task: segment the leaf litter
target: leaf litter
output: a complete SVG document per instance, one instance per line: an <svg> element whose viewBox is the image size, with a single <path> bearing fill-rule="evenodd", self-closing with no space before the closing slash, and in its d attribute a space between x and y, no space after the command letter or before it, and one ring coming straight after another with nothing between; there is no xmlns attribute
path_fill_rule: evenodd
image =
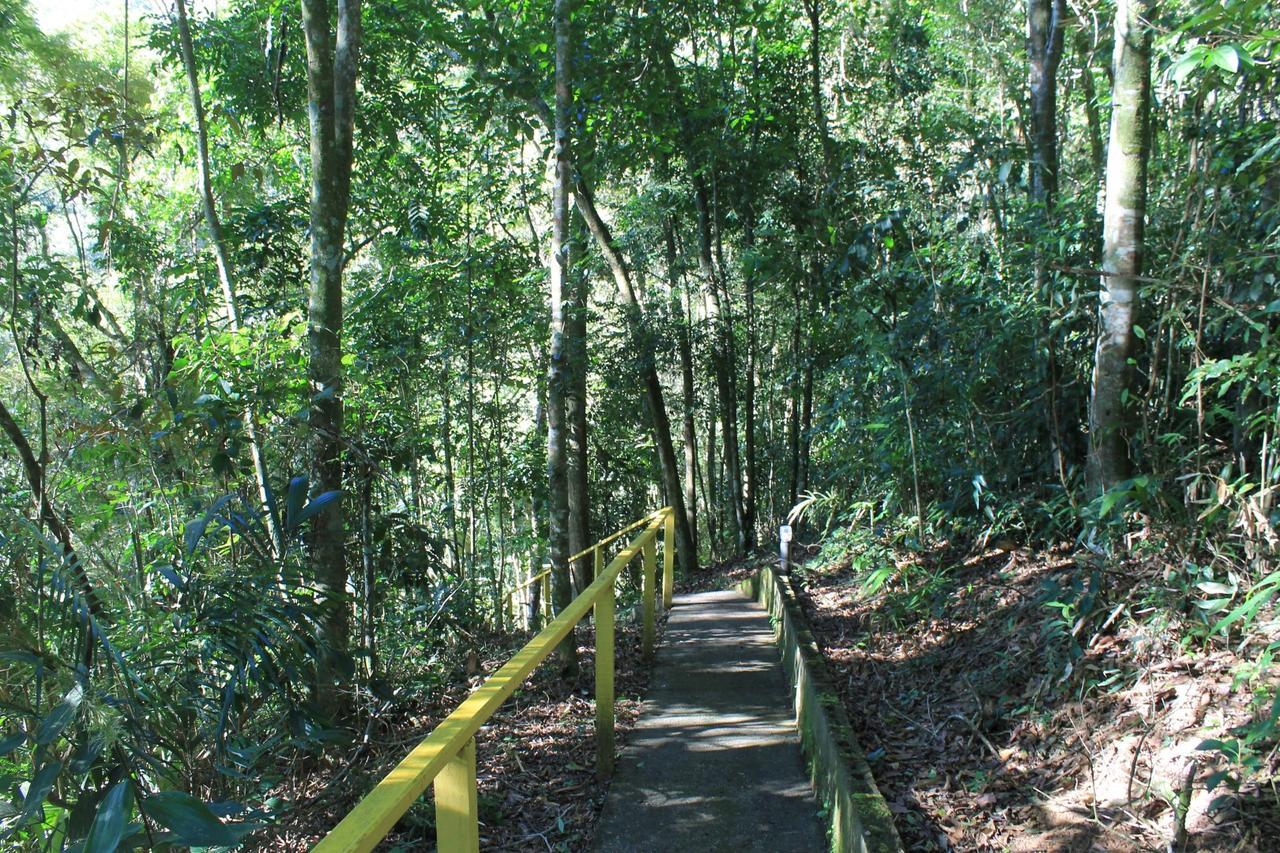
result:
<svg viewBox="0 0 1280 853"><path fill-rule="evenodd" d="M542 853L588 849L609 788L595 774L594 641L592 627L578 627L580 672L572 681L561 678L553 655L477 733L477 792L481 849ZM517 651L524 637L490 640L482 653L470 653L470 666L458 666L455 680L426 700L403 702L365 720L360 742L328 755L318 764L285 767L285 778L270 795L291 804L273 824L249 839L245 850L307 851L460 702ZM621 749L640 712L650 673L642 657L639 625L619 619L615 653L615 708L617 747ZM435 849L434 801L431 787L409 810L378 848L384 851L429 851Z"/></svg>
<svg viewBox="0 0 1280 853"><path fill-rule="evenodd" d="M945 545L919 562L940 570L912 578L904 571L875 595L864 592L861 574L851 566L805 567L796 576L800 599L908 850L1123 851L1172 849L1181 797L1189 793L1185 821L1188 850L1274 850L1280 838L1280 794L1255 780L1234 793L1226 786L1206 790L1215 773L1228 769L1219 753L1198 749L1209 738L1227 738L1232 729L1256 718L1249 687L1237 684L1234 674L1246 659L1228 650L1186 651L1177 640L1176 626L1149 619L1143 596L1161 579L1159 568L1132 561L1105 573L1108 607L1057 621L1051 619L1053 591L1066 588L1087 559L1060 547L1041 552L1003 547L970 556ZM1275 780L1280 766L1274 747L1264 757L1263 777ZM1069 635L1080 651L1077 658L1049 652ZM926 596L920 587L930 575L936 582Z"/></svg>

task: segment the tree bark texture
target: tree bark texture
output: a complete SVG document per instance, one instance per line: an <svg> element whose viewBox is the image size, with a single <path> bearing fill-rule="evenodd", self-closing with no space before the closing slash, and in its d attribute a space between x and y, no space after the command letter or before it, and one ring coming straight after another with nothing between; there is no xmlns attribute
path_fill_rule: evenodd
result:
<svg viewBox="0 0 1280 853"><path fill-rule="evenodd" d="M592 543L590 523L588 421L587 400L588 357L586 334L588 295L590 280L585 270L575 270L566 319L566 354L570 381L566 401L566 415L570 431L570 438L568 454L570 553L580 553ZM575 593L585 589L593 579L593 558L589 555L578 560L572 568ZM572 242L572 252L578 252L582 241L577 236Z"/></svg>
<svg viewBox="0 0 1280 853"><path fill-rule="evenodd" d="M1063 53L1065 16L1065 0L1026 0L1029 109L1031 130L1029 141L1031 149L1030 190L1032 199L1048 208L1052 206L1058 189L1057 98L1057 73Z"/></svg>
<svg viewBox="0 0 1280 853"><path fill-rule="evenodd" d="M554 160L552 196L552 239L549 272L550 306L550 329L547 422L548 526L554 607L558 612L568 606L573 596L569 562L570 542L568 446L570 428L566 416L566 398L569 394L572 380L567 364L566 313L569 249L568 229L570 184L569 117L572 96L569 86L568 0L554 0L553 13L555 52ZM558 648L561 668L566 672L577 671L575 632L571 631Z"/></svg>
<svg viewBox="0 0 1280 853"><path fill-rule="evenodd" d="M733 326L721 297L721 280L714 261L710 204L705 179L691 168L695 205L698 214L699 266L705 283L710 317L713 324L712 349L712 370L718 394L718 408L724 445L722 454L725 467L735 539L735 554L745 554L749 543L737 425L736 357Z"/></svg>
<svg viewBox="0 0 1280 853"><path fill-rule="evenodd" d="M1131 371L1128 363L1133 347L1133 324L1137 298L1138 277L1141 273L1149 146L1150 62L1152 0L1119 0L1116 12L1111 125L1107 157L1099 334L1096 347L1090 410L1089 479L1093 492L1105 491L1128 478L1131 469L1128 442L1125 396L1131 385Z"/></svg>
<svg viewBox="0 0 1280 853"><path fill-rule="evenodd" d="M1041 331L1047 353L1045 368L1047 407L1045 414L1051 466L1066 487L1067 483L1067 463L1063 437L1064 429L1059 411L1059 367L1057 355L1057 335L1051 319L1055 306L1052 282L1048 273L1048 247L1051 243L1054 209L1058 192L1057 73L1062 58L1064 42L1065 0L1026 0L1026 50L1028 59L1029 143L1030 148L1029 187L1033 208L1031 241L1034 246L1034 276L1036 292L1046 302Z"/></svg>
<svg viewBox="0 0 1280 853"><path fill-rule="evenodd" d="M671 434L670 422L654 360L653 344L629 270L613 240L611 232L596 208L590 188L584 177L575 170L572 185L575 203L608 267L623 299L624 314L638 358L645 404L649 411L653 433L659 456L663 486L676 513L676 550L681 570L688 574L697 571L697 558L685 511L677 460ZM555 127L550 111L541 99L534 97L527 100L533 111L546 127Z"/></svg>
<svg viewBox="0 0 1280 853"><path fill-rule="evenodd" d="M681 377L683 468L683 501L693 548L696 554L698 532L696 506L697 499L696 480L697 451L695 418L696 408L696 393L692 351L691 318L686 308L683 283L679 267L674 224L669 216L664 222L664 237L668 278L671 291L670 303L672 314L682 319L677 325L677 343Z"/></svg>
<svg viewBox="0 0 1280 853"><path fill-rule="evenodd" d="M308 325L309 384L312 397L308 415L312 446L312 494L342 489L343 480L343 418L342 355L344 239L350 195L353 148L355 89L361 38L360 0L337 0L337 33L330 30L330 4L325 0L301 0L307 59L307 80L310 139L310 224L311 238ZM333 714L342 710L337 690L341 677L338 661L347 654L350 632L350 608L346 596L345 527L342 501L333 500L315 516L309 543L314 582L324 609L320 634L322 651L317 673L317 701L323 711Z"/></svg>

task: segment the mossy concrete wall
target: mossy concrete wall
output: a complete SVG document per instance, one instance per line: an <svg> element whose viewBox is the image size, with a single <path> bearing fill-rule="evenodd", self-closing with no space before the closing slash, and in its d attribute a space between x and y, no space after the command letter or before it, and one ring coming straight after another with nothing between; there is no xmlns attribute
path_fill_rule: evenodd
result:
<svg viewBox="0 0 1280 853"><path fill-rule="evenodd" d="M878 853L903 849L887 804L877 787L805 617L787 578L780 577L775 570L768 566L740 585L741 592L763 604L771 615L784 666L791 685L797 725L815 790L827 810L832 851L839 853Z"/></svg>

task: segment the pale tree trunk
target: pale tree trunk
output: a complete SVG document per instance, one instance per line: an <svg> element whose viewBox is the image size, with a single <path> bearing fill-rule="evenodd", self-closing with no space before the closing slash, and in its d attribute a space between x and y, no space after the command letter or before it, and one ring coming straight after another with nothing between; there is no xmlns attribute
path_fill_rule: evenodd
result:
<svg viewBox="0 0 1280 853"><path fill-rule="evenodd" d="M1119 0L1116 12L1111 125L1107 157L1099 334L1096 348L1090 411L1089 480L1093 492L1106 491L1129 477L1131 468L1124 397L1130 386L1131 372L1128 362L1133 346L1133 323L1137 297L1137 278L1141 274L1149 144L1150 60L1152 0Z"/></svg>
<svg viewBox="0 0 1280 853"><path fill-rule="evenodd" d="M659 27L654 33L653 49L655 60L664 70L668 85L675 95L674 111L679 127L679 137L693 189L698 219L699 269L705 286L709 317L713 327L711 361L719 402L719 413L724 445L723 453L735 536L735 553L744 553L751 544L747 524L737 430L736 359L732 325L721 292L721 278L716 268L713 238L714 213L696 142L695 132L689 120L690 110L667 33Z"/></svg>
<svg viewBox="0 0 1280 853"><path fill-rule="evenodd" d="M310 217L311 245L308 317L309 391L312 395L308 418L312 444L312 494L341 489L343 480L343 420L341 346L343 318L343 247L349 202L353 148L355 87L361 36L360 0L337 0L337 34L330 31L330 6L327 0L301 0L306 45L311 168ZM316 699L323 711L332 714L342 712L339 659L347 655L350 632L350 610L346 594L345 531L342 500L328 502L315 517L310 539L313 576L323 609L320 631L321 655L317 670Z"/></svg>
<svg viewBox="0 0 1280 853"><path fill-rule="evenodd" d="M822 286L822 249L827 220L833 217L831 205L837 165L835 144L831 136L826 114L826 105L821 86L822 70L821 37L821 0L806 0L805 6L810 26L810 92L815 128L823 153L811 218L812 244L809 256L808 292L803 299L797 293L796 308L808 314L818 299L827 300L827 292ZM815 352L813 334L805 334L799 423L796 429L795 487L797 498L809 490L809 481Z"/></svg>
<svg viewBox="0 0 1280 853"><path fill-rule="evenodd" d="M181 55L188 80L196 130L197 175L204 216L214 251L216 269L223 300L225 319L230 330L235 334L241 330L242 320L232 279L229 253L212 189L206 118L199 84L193 44L185 0L177 0L176 5ZM274 509L263 447L258 431L256 410L252 403L246 403L243 413L244 426L255 474L255 480L274 554L278 559L285 552L285 542L279 519Z"/></svg>
<svg viewBox="0 0 1280 853"><path fill-rule="evenodd" d="M756 447L756 364L757 336L755 312L755 293L756 281L755 272L745 275L744 287L747 341L746 366L743 395L744 413L743 425L744 437L744 494L746 525L750 544L755 547L759 486ZM749 210L743 215L744 243L748 251L755 252L755 213Z"/></svg>
<svg viewBox="0 0 1280 853"><path fill-rule="evenodd" d="M717 512L719 487L717 480L718 467L716 429L716 415L713 401L707 408L706 446L707 450L705 481L703 488L703 514L706 521L708 545L708 552L712 559L716 559L719 549L719 520Z"/></svg>
<svg viewBox="0 0 1280 853"><path fill-rule="evenodd" d="M570 183L569 136L569 113L571 105L569 70L568 0L555 0L553 8L555 51L554 172L552 192L552 239L550 265L550 332L547 417L547 446L549 554L552 574L553 600L557 613L569 605L572 587L568 559L570 552L569 485L567 454L569 426L566 422L566 400L572 380L566 361L566 286L569 264L568 228ZM571 631L558 649L562 669L566 672L577 672L575 632Z"/></svg>
<svg viewBox="0 0 1280 853"><path fill-rule="evenodd" d="M663 485L676 516L676 550L681 571L687 574L697 571L697 557L685 510L678 465L671 436L670 422L663 397L661 384L654 362L652 344L641 307L625 263L613 242L611 233L596 209L586 178L575 170L571 186L574 199L598 248L603 256L623 299L629 335L640 354L640 369L645 405L650 415L652 429L659 456ZM526 96L526 100L537 119L551 132L555 126L551 111L539 96ZM494 15L486 10L486 15L492 22Z"/></svg>
<svg viewBox="0 0 1280 853"><path fill-rule="evenodd" d="M611 232L598 211L585 177L577 172L572 183L574 200L619 289L630 336L637 353L645 404L650 416L653 433L659 456L663 485L676 516L676 551L681 570L689 575L697 570L697 556L693 548L685 510L678 464L671 435L670 422L654 360L653 345L629 270L614 243ZM534 97L527 101L535 114L546 127L555 127L549 109L541 99Z"/></svg>

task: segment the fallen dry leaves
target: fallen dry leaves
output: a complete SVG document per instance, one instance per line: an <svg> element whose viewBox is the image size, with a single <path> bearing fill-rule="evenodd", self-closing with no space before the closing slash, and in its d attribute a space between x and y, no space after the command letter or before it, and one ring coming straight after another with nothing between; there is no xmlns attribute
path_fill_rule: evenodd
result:
<svg viewBox="0 0 1280 853"><path fill-rule="evenodd" d="M1087 650L1065 678L1061 659L1047 654L1045 584L1076 570L1076 560L1063 549L1042 553L994 548L975 556L943 551L930 557L945 577L932 601L909 612L885 606L902 587L867 597L849 566L803 572L801 598L877 779L909 850L1123 851L1164 849L1172 836L1174 799L1191 760L1200 761L1188 825L1195 850L1273 850L1280 847L1280 799L1271 792L1247 792L1211 814L1209 804L1226 789L1209 794L1201 783L1213 768L1214 754L1195 752L1203 738L1216 737L1249 719L1248 690L1233 691L1230 670L1239 661L1228 652L1188 655L1179 650L1170 630L1153 630L1149 623L1129 617L1151 579L1139 567L1127 566L1107 579L1115 609L1101 612L1078 637Z"/></svg>
<svg viewBox="0 0 1280 853"><path fill-rule="evenodd" d="M482 849L511 851L577 851L588 847L608 789L595 775L593 639L590 628L578 631L581 672L572 682L559 678L552 661L545 665L491 719L477 734L477 785ZM492 645L478 659L480 672L468 678L461 669L456 683L426 700L400 704L367 721L364 743L340 751L320 766L293 768L274 794L293 804L277 823L252 838L247 850L304 851L316 843L354 804L489 673L497 669L520 645L511 640ZM620 622L616 643L616 715L619 748L637 719L650 672L641 657L637 626ZM422 800L409 810L379 849L409 851L435 850L434 805L429 788Z"/></svg>

